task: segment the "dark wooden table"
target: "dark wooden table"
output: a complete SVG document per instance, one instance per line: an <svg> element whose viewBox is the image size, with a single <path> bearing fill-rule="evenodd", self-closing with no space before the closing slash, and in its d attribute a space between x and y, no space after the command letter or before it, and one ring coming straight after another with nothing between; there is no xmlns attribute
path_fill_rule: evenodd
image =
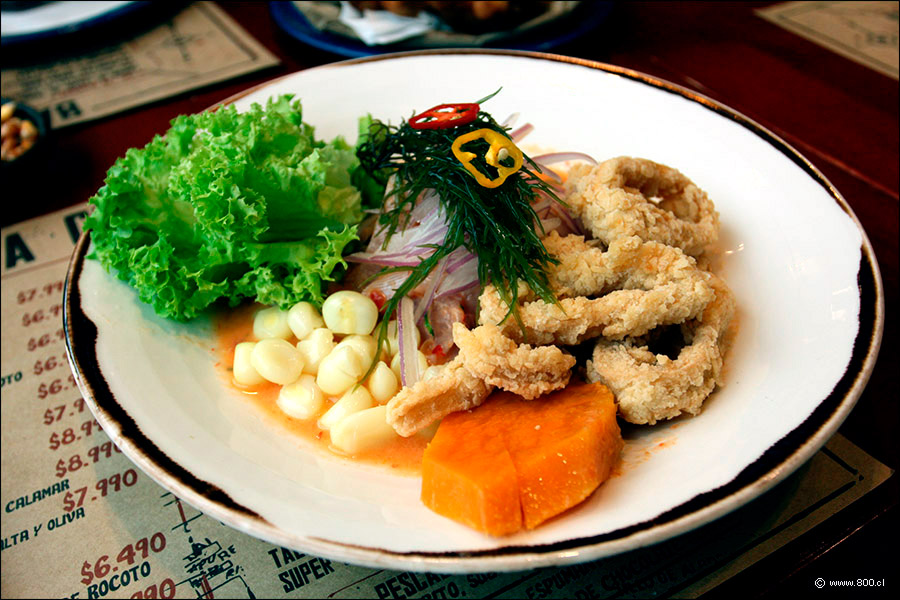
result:
<svg viewBox="0 0 900 600"><path fill-rule="evenodd" d="M677 83L731 106L776 133L808 157L843 194L862 223L874 247L884 280L887 314L880 357L868 385L840 432L867 452L895 470L898 466L897 339L898 261L898 82L779 28L755 15L753 10L771 3L653 3L620 3L598 31L555 49L558 53L620 65ZM20 198L30 198L37 190L41 201L12 201L4 192L3 225L86 201L101 185L107 168L130 147L145 145L154 134L165 131L174 115L200 111L228 96L276 76L342 59L301 44L281 33L271 19L265 2L220 2L221 6L283 62L280 66L94 122L59 130L47 161L48 175L17 191ZM887 589L895 588L898 487L896 475L867 496L710 593L716 597L772 596L814 590L814 578L887 578Z"/></svg>

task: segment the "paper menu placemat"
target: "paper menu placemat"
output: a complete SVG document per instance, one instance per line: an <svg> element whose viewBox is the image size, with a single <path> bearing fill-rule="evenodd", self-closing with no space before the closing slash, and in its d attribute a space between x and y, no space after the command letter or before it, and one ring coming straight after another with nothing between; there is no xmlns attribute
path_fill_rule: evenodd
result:
<svg viewBox="0 0 900 600"><path fill-rule="evenodd" d="M238 532L205 515L159 486L120 453L97 425L74 384L66 362L61 310L64 277L84 216L82 205L3 229L2 264L2 455L2 570L1 597L146 598L284 597L335 598L622 598L666 595L697 597L818 524L882 483L892 472L839 435L797 473L755 502L702 528L654 546L586 564L513 573L438 575L356 567L278 547Z"/></svg>
<svg viewBox="0 0 900 600"><path fill-rule="evenodd" d="M53 127L57 128L98 118L278 64L278 59L254 39L223 11L212 2L197 2L187 7L168 22L127 42L50 64L2 70L2 95L48 112Z"/></svg>
<svg viewBox="0 0 900 600"><path fill-rule="evenodd" d="M794 33L819 44L843 56L896 79L900 78L900 58L898 41L900 4L896 1L855 1L801 1L781 3L755 11L758 15Z"/></svg>

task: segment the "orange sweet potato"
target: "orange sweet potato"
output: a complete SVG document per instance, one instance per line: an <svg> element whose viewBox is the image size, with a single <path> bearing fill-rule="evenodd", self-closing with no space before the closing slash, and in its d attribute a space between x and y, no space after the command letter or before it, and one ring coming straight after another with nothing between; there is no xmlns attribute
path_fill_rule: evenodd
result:
<svg viewBox="0 0 900 600"><path fill-rule="evenodd" d="M586 499L609 475L617 460L623 444L616 418L616 409L611 392L601 384L572 384L566 388L530 402L507 392L495 392L477 409L452 414L444 418L435 436L424 452L422 466L422 502L433 511L490 535L508 535L523 528L530 529Z"/></svg>

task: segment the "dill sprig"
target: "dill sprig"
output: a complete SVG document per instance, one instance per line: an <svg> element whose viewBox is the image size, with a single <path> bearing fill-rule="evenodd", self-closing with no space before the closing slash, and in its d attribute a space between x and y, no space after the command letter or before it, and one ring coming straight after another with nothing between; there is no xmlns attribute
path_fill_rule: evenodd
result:
<svg viewBox="0 0 900 600"><path fill-rule="evenodd" d="M558 303L547 281L546 266L559 262L546 251L535 225L540 226L540 222L530 203L539 191L560 202L552 189L537 176L541 168L525 155L521 169L511 175L497 188L488 188L481 186L452 153L451 146L456 137L486 127L509 137L508 131L487 113L480 110L474 122L447 129L414 129L405 120L397 127L373 119L367 134L358 147L357 153L362 167L383 185L393 176L393 187L384 200L385 208L379 218L379 226L387 228L386 240L407 226L410 212L422 192L434 188L444 209L448 228L444 244L431 246L435 251L412 269L409 276L385 305L384 325L398 307L400 300L421 283L442 259L459 247L464 247L478 258L478 278L482 286L491 282L509 309L506 318L512 315L521 325L516 308L518 284L521 280L544 301ZM490 179L496 176L496 169L486 163L483 157L490 145L483 139L466 144L466 149L478 155L472 164Z"/></svg>

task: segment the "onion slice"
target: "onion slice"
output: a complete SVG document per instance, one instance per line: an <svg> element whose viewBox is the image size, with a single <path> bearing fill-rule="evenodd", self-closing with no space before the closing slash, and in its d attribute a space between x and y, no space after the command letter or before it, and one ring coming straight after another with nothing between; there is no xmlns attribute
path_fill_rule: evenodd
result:
<svg viewBox="0 0 900 600"><path fill-rule="evenodd" d="M413 301L406 296L400 300L397 320L401 379L403 387L411 387L418 381L420 377L415 336L414 305Z"/></svg>
<svg viewBox="0 0 900 600"><path fill-rule="evenodd" d="M443 279L449 256L440 260L430 273L428 277L429 281L423 297L414 311L413 322L418 324L430 307L435 297L436 290Z"/></svg>
<svg viewBox="0 0 900 600"><path fill-rule="evenodd" d="M517 142L526 136L532 131L534 130L534 126L530 123L526 123L520 127L510 132L509 136L513 141Z"/></svg>
<svg viewBox="0 0 900 600"><path fill-rule="evenodd" d="M591 156L587 154L579 152L556 152L554 153L548 153L532 157L535 163L542 165L547 165L562 162L581 160L596 165L597 161Z"/></svg>

